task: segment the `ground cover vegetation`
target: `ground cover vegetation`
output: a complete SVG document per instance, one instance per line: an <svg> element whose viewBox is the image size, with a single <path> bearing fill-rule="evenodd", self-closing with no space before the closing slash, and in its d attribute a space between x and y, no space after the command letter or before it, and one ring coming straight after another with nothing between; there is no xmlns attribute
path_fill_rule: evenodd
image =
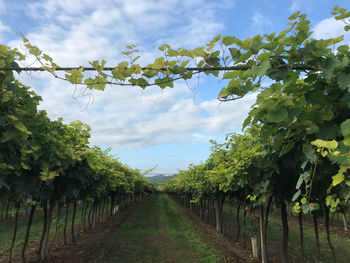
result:
<svg viewBox="0 0 350 263"><path fill-rule="evenodd" d="M116 232L114 237L107 245L105 249L96 258L101 262L140 262L140 258L144 262L205 262L210 263L221 262L225 262L223 255L209 244L202 241L191 221L176 204L176 203L164 194L154 195L143 203Z"/></svg>
<svg viewBox="0 0 350 263"><path fill-rule="evenodd" d="M332 256L332 260L336 262L336 254L330 238L329 217L331 213L341 213L344 217L349 212L350 182L348 170L350 166L350 46L341 44L343 37L328 39L313 39L310 24L305 14L298 12L289 17L288 28L278 34L260 35L242 40L232 36L217 36L207 45L190 50L180 48L174 49L165 43L158 48L165 54L144 68L137 64L138 52L135 46L128 46L124 53L129 59L112 68L105 68L106 60L91 62L92 69L98 74L87 73L83 67L70 69L61 68L47 55L24 38L25 46L41 65L38 69L50 72L56 77L87 88L103 90L106 84L147 87L154 85L161 88L172 87L176 79L188 79L202 72L228 81L217 97L223 101L237 100L250 92L259 92L257 99L243 125L244 132L240 134L228 134L225 142L221 144L213 142L210 158L203 164L189 167L187 171L182 171L166 185L166 190L174 196L181 198L190 205L199 203L201 217L210 201L215 203L216 231L223 232L223 213L225 200L235 201L238 219L241 206L246 208L243 213L256 211L260 248L260 258L263 263L268 261L266 237L270 207L278 207L282 226L282 262L290 261L288 246L289 236L288 211L287 207L292 206L299 222L301 261L305 261L303 219L307 214L312 217L316 243L316 260L321 260L318 220L324 216L326 237ZM97 201L107 187L116 182L105 168L110 166L117 178L118 165L97 148L84 151L87 128L79 122L64 126L60 120L53 122L48 120L44 112L37 112L36 108L39 98L25 86L16 81L8 70L21 70L14 61L25 58L16 51L1 45L0 76L2 87L1 108L5 110L0 120L1 133L0 179L2 196L12 195L10 200L23 199L23 194L31 207L30 216L34 212L36 204L40 203L46 216L39 254L44 257L51 220L50 216L59 196L74 203L76 198L87 200L89 194L94 193L92 199ZM83 177L104 162L108 163L98 170L111 180L100 189L95 182L90 189L83 184L94 176ZM350 30L350 12L343 8L335 7L332 12L336 19L344 21L344 30ZM118 185L111 193L129 193ZM60 187L68 182L63 178L74 178L70 187ZM84 185L81 190L75 191L75 183ZM61 70L67 70L64 76L57 74Z"/></svg>

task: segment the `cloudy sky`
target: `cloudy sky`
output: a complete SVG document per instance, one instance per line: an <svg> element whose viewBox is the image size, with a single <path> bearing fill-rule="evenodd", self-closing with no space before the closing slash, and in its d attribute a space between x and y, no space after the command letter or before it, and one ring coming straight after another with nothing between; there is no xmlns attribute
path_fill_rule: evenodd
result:
<svg viewBox="0 0 350 263"><path fill-rule="evenodd" d="M332 19L330 12L335 4L350 9L348 0L272 0L268 1L252 0L124 0L45 0L41 1L21 0L0 0L0 43L19 48L24 52L19 34L24 34L29 40L47 53L61 66L86 66L90 60L103 59L108 60L108 66L112 66L123 60L121 52L127 44L135 44L141 52L141 62L146 64L159 55L157 48L161 43L168 43L175 48L191 48L204 45L218 34L231 35L243 38L265 33L277 32L286 29L287 17L298 10L308 14L316 38L334 37L343 34L343 24ZM82 91L64 82L56 80L44 73L32 73L19 76L21 80L32 87L44 99L40 107L46 110L52 120L62 116L66 123L78 119L90 125L92 129L90 143L104 148L111 147L113 154L118 154L120 160L135 168L145 170L158 165L156 172L173 173L180 169L186 168L189 163L200 163L209 156L209 139L222 141L226 133L234 131L239 132L243 121L255 99L255 95L251 94L238 101L220 104L216 99L219 91L225 85L219 80L203 76L188 83L178 81L173 88L162 91L158 88L150 88L143 91L139 88L121 87L109 87L104 91L83 95ZM346 34L345 42L350 44L350 35Z"/></svg>

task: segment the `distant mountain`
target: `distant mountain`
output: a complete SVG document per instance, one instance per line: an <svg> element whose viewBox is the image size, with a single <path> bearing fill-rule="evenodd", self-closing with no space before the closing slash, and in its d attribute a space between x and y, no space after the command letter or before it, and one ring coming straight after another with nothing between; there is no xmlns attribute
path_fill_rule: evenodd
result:
<svg viewBox="0 0 350 263"><path fill-rule="evenodd" d="M150 174L152 175L148 176L148 179L157 184L160 185L164 184L165 182L173 178L175 176L171 175L157 174Z"/></svg>

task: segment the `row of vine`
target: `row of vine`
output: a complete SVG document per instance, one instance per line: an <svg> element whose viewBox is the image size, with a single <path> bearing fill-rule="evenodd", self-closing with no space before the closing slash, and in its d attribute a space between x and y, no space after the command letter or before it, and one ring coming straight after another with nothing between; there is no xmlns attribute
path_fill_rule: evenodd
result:
<svg viewBox="0 0 350 263"><path fill-rule="evenodd" d="M26 86L15 79L13 73L9 71L0 71L0 203L8 208L12 206L15 210L15 224L11 248L9 254L9 261L12 262L12 252L16 239L19 211L29 209L28 225L21 254L22 263L26 261L25 255L30 233L31 224L36 210L40 207L44 216L42 233L38 251L38 256L42 262L47 257L49 238L54 210L57 206L59 218L61 207L66 206L66 222L69 206L73 205L72 226L71 233L73 242L76 235L74 230L77 205L82 204L84 213L84 229L86 216L89 223L89 229L106 212L105 207L109 207L111 215L116 206L125 198L133 199L141 197L145 193L149 193L155 190L155 186L138 171L123 164L115 156L108 154L109 150L104 151L97 147L89 147L90 127L78 121L68 124L64 124L62 119L53 121L48 118L46 112L37 108L41 98ZM2 66L17 66L15 60L19 53L5 46L0 45L0 62ZM66 223L65 221L64 236L66 243Z"/></svg>
<svg viewBox="0 0 350 263"><path fill-rule="evenodd" d="M293 204L295 213L299 215L301 254L304 263L303 214L311 213L313 218L317 245L317 259L321 260L317 219L324 214L328 243L335 263L335 252L331 242L329 228L329 212L349 212L350 180L348 171L350 163L350 56L349 46L340 44L343 37L325 40L311 39L310 23L303 14L298 12L290 17L290 28L282 32L278 36L274 34L256 37L242 41L233 37L222 37L222 44L226 46L235 45L240 48L230 47L231 59L251 65L251 69L234 71L223 74L223 79L230 79L228 86L221 91L219 98L229 99L243 96L250 91L259 91L256 101L243 124L244 134L229 134L223 144L214 143L209 159L202 165L190 166L188 170L182 171L167 185L166 191L190 202L198 203L201 211L213 199L216 204L216 229L222 231L222 210L225 199L235 200L238 208L243 205L252 209L257 209L259 217L259 231L262 263L268 261L266 238L269 211L273 200L280 211L282 226L282 262L289 262L288 247L289 228L288 227L287 204ZM350 17L350 11L336 7L333 12L338 20ZM271 83L268 87L261 87L262 77L268 78ZM349 30L349 26L345 25L345 30ZM304 68L298 70L297 65Z"/></svg>

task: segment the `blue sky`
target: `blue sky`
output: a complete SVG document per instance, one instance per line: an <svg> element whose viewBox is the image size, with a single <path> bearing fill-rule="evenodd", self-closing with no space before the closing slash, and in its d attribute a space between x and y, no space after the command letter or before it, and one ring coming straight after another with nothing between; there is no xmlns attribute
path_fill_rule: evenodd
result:
<svg viewBox="0 0 350 263"><path fill-rule="evenodd" d="M99 59L106 59L111 67L124 59L120 53L127 44L136 44L141 53L141 62L147 64L159 55L157 48L161 43L169 43L175 48L191 48L204 45L217 34L232 35L242 38L251 37L255 35L280 31L286 28L287 18L293 13L299 10L307 14L311 22L315 38L333 37L343 33L341 23L333 20L330 13L335 4L350 9L349 1L313 0L266 1L250 0L241 1L235 0L210 1L204 0L102 0L80 0L12 1L0 0L0 43L16 47L24 52L19 34L24 34L32 42L54 58L60 66L73 66L88 65L88 61ZM56 80L44 73L21 74L19 78L34 89L44 99L40 107L46 110L52 119L63 117L66 122L79 119L91 126L92 132L91 143L105 148L112 147L112 154L118 154L120 160L135 168L145 170L157 165L155 172L173 173L180 169L185 169L189 163L200 163L209 156L210 139L222 141L226 133L241 130L241 125L250 107L254 103L255 95L251 94L238 101L220 104L216 98L224 83L212 77L201 76L199 80L190 81L188 86L182 81L177 82L174 88L161 91L157 88L150 88L144 91L139 88L109 87L103 92L93 92L90 97L82 95L82 91L64 82ZM344 43L350 43L350 35L346 34ZM24 65L33 62L29 58Z"/></svg>

